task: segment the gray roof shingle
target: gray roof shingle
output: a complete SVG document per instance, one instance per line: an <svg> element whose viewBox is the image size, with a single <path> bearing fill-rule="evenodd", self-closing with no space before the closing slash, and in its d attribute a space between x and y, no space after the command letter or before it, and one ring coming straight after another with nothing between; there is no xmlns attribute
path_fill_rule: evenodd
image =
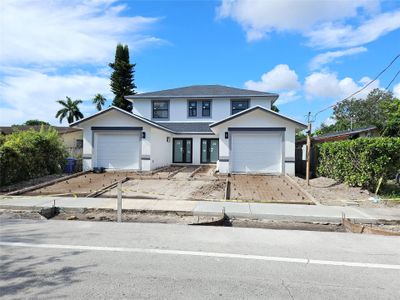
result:
<svg viewBox="0 0 400 300"><path fill-rule="evenodd" d="M208 122L155 122L158 124L168 129L177 133L203 133L207 134L212 133L212 132L209 126L212 123Z"/></svg>
<svg viewBox="0 0 400 300"><path fill-rule="evenodd" d="M163 90L132 95L125 97L128 99L155 98L183 98L206 97L214 97L212 98L221 97L273 97L277 98L278 94L237 88L220 85L194 85L185 87Z"/></svg>

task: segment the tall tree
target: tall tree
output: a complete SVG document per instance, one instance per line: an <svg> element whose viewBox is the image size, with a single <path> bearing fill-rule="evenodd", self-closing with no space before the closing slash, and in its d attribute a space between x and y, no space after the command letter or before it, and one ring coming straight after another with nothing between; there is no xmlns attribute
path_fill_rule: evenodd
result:
<svg viewBox="0 0 400 300"><path fill-rule="evenodd" d="M106 98L102 95L98 93L99 94L96 94L92 100L92 102L96 107L97 110L100 111L102 110L102 108L104 105L106 101Z"/></svg>
<svg viewBox="0 0 400 300"><path fill-rule="evenodd" d="M134 70L135 64L130 63L129 53L129 49L127 45L118 44L116 48L115 61L109 65L113 70L111 77L111 89L115 96L112 104L116 106L129 112L133 111L132 110L132 103L124 98L126 96L135 94L134 90L136 87L134 83Z"/></svg>
<svg viewBox="0 0 400 300"><path fill-rule="evenodd" d="M315 133L320 134L344 130L355 129L365 127L372 125L376 126L380 131L382 135L391 136L396 135L400 130L399 125L400 121L398 121L399 116L400 100L393 97L393 93L374 88L365 99L358 99L354 98L343 101L337 104L334 109L332 118L336 121L334 125L328 125L322 124L320 128Z"/></svg>
<svg viewBox="0 0 400 300"><path fill-rule="evenodd" d="M33 120L28 120L24 123L22 125L30 126L45 125L51 125L47 122L36 119L31 119Z"/></svg>
<svg viewBox="0 0 400 300"><path fill-rule="evenodd" d="M74 101L69 97L67 95L66 100L57 100L56 102L62 105L62 108L57 112L55 117L59 119L61 124L64 118L67 118L68 123L71 123L80 119L84 118L83 114L80 112L79 108L79 104L83 103L82 102L81 100L74 100Z"/></svg>

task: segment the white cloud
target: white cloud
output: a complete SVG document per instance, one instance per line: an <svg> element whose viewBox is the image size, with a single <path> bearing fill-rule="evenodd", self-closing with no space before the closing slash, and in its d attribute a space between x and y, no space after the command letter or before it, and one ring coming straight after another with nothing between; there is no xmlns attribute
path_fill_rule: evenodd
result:
<svg viewBox="0 0 400 300"><path fill-rule="evenodd" d="M328 22L334 22L343 20L351 17L355 17L359 14L360 10L366 13L376 12L379 7L379 0L330 1L310 0L306 1L290 0L222 0L221 6L217 10L218 17L223 18L231 18L240 24L246 32L248 41L264 38L270 32L275 31L280 32L285 31L306 33L316 26Z"/></svg>
<svg viewBox="0 0 400 300"><path fill-rule="evenodd" d="M290 69L288 65L284 64L277 65L271 70L263 74L260 81L256 81L250 80L245 83L245 87L249 89L264 91L271 91L292 89L296 89L300 87L300 84L298 80L298 76L295 71Z"/></svg>
<svg viewBox="0 0 400 300"><path fill-rule="evenodd" d="M87 74L59 75L49 75L39 71L35 71L16 68L7 69L7 73L3 75L0 87L0 97L2 100L2 104L0 108L0 118L3 125L19 124L29 119L38 119L46 121L52 124L59 124L59 121L54 117L60 106L55 100L64 99L67 95L73 99L90 100L96 93L100 93L111 99L109 84L109 78ZM89 115L95 111L94 106L88 100L81 105L81 110L84 115Z"/></svg>
<svg viewBox="0 0 400 300"><path fill-rule="evenodd" d="M250 80L244 84L247 89L269 92L278 92L280 95L277 103L282 104L294 101L298 99L299 97L296 90L302 86L298 80L298 76L295 71L291 69L288 65L284 64L277 65L271 70L263 74L260 81L256 81Z"/></svg>
<svg viewBox="0 0 400 300"><path fill-rule="evenodd" d="M334 119L335 118L329 117L322 123L325 124L327 126L334 125L336 122L336 120Z"/></svg>
<svg viewBox="0 0 400 300"><path fill-rule="evenodd" d="M116 0L80 1L74 0L68 1L54 0L56 1L14 0L1 0L0 28L2 28L0 58L1 63L10 65L35 64L84 63L94 63L108 61L113 58L116 44L120 42L127 43L132 51L149 44L161 43L161 39L144 34L151 25L157 22L158 18L153 18L137 16L127 16L125 12L125 6L116 4Z"/></svg>
<svg viewBox="0 0 400 300"><path fill-rule="evenodd" d="M352 55L368 51L365 47L353 47L355 48L344 49L346 50L331 51L324 53L318 55L313 58L310 63L310 69L313 70L319 69L325 65L333 61L338 58Z"/></svg>
<svg viewBox="0 0 400 300"><path fill-rule="evenodd" d="M393 93L396 98L400 99L400 83L399 83L395 85L394 85L393 89Z"/></svg>
<svg viewBox="0 0 400 300"><path fill-rule="evenodd" d="M347 97L364 86L367 83L372 79L365 77L361 78L357 83L352 78L348 77L342 79L338 79L336 73L319 72L315 72L305 78L304 89L307 99L320 98L326 98L338 100ZM379 79L369 86L364 90L354 97L361 98L365 98L371 90L375 88L379 88Z"/></svg>
<svg viewBox="0 0 400 300"><path fill-rule="evenodd" d="M332 23L326 23L319 28L309 32L307 35L310 39L310 45L322 48L345 47L352 47L369 43L390 32L400 28L400 10L396 11L379 14L372 18L366 21L358 27L347 25L339 25Z"/></svg>

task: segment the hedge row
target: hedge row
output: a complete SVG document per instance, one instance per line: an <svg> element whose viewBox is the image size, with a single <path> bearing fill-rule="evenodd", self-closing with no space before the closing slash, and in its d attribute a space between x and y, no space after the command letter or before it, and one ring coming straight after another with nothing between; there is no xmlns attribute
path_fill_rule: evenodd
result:
<svg viewBox="0 0 400 300"><path fill-rule="evenodd" d="M0 185L2 186L33 178L61 172L65 164L67 155L64 145L56 130L52 128L45 129L43 128L38 132L32 129L25 131L17 131L0 139Z"/></svg>
<svg viewBox="0 0 400 300"><path fill-rule="evenodd" d="M325 143L318 145L319 155L318 175L329 177L348 184L352 186L359 186L367 188L371 190L375 188L380 177L383 177L384 182L395 174L400 170L400 138L382 138L360 138L353 140Z"/></svg>

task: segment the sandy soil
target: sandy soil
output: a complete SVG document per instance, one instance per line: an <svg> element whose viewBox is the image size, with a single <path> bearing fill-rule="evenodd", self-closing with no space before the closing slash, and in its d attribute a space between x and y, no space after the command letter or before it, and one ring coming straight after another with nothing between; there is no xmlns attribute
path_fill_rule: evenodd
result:
<svg viewBox="0 0 400 300"><path fill-rule="evenodd" d="M230 198L232 200L243 200L243 201L283 203L291 203L314 204L314 202L307 197L298 187L294 185L284 176L273 176L251 175L233 175L228 179L231 183Z"/></svg>
<svg viewBox="0 0 400 300"><path fill-rule="evenodd" d="M186 200L209 199L223 199L225 187L223 181L184 180L148 179L144 180L130 180L122 184L122 189L123 197L130 198L152 199L163 200ZM113 189L101 195L103 197L116 197L117 193L117 189Z"/></svg>
<svg viewBox="0 0 400 300"><path fill-rule="evenodd" d="M101 189L128 176L133 176L137 174L133 172L106 172L101 174L90 173L86 174L76 177L45 187L23 194L26 195L48 195L69 196L67 195L85 196L91 193Z"/></svg>
<svg viewBox="0 0 400 300"><path fill-rule="evenodd" d="M292 177L301 187L309 193L317 200L322 204L327 205L343 206L350 205L357 205L367 207L377 207L385 204L376 204L368 200L371 196L368 191L357 187L350 187L345 184L339 183L332 179L323 177L315 178L310 180L310 186L307 187L306 180L298 177Z"/></svg>

